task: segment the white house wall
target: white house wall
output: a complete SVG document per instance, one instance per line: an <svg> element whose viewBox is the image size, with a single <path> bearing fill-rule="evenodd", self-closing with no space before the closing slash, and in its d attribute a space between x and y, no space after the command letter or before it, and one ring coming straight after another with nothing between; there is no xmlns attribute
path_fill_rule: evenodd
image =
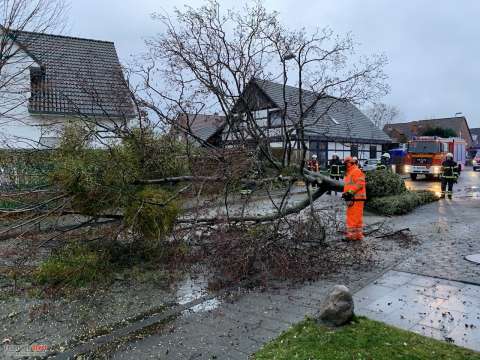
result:
<svg viewBox="0 0 480 360"><path fill-rule="evenodd" d="M41 129L35 125L39 125L38 121L28 113L28 100L30 96L30 72L29 68L32 66L38 66L33 59L13 44L11 53L16 55L7 62L1 70L0 77L0 148L11 147L17 148L30 147L41 137Z"/></svg>
<svg viewBox="0 0 480 360"><path fill-rule="evenodd" d="M347 156L351 156L351 143L329 142L327 151L328 155L328 159L332 158L334 154L338 155L340 159L344 159ZM358 158L361 160L365 160L370 159L370 146L376 146L376 159L380 158L382 149L382 144L358 144L352 143L358 146Z"/></svg>

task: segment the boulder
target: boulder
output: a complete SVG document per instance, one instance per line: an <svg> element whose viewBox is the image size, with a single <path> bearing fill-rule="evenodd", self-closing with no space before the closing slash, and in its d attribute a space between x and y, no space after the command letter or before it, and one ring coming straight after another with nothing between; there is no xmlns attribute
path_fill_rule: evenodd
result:
<svg viewBox="0 0 480 360"><path fill-rule="evenodd" d="M318 317L319 321L330 325L339 326L346 324L353 318L354 312L354 304L352 294L346 286L342 285L335 285L328 295L324 302L322 303Z"/></svg>

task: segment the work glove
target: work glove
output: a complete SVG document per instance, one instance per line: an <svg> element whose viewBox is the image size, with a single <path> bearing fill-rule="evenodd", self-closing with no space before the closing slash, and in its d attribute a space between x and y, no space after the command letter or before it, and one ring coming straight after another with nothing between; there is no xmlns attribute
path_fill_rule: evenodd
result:
<svg viewBox="0 0 480 360"><path fill-rule="evenodd" d="M354 198L354 196L353 192L349 191L342 193L342 199L343 199L348 202L348 201L352 201Z"/></svg>

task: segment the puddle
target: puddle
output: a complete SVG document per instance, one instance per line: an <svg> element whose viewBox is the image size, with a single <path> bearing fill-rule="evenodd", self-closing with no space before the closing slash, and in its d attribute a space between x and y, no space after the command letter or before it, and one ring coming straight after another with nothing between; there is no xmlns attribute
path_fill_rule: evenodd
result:
<svg viewBox="0 0 480 360"><path fill-rule="evenodd" d="M478 186L467 186L469 187L464 187L462 191L461 189L461 197L474 198L480 198L480 187Z"/></svg>
<svg viewBox="0 0 480 360"><path fill-rule="evenodd" d="M194 278L189 276L181 282L178 286L176 292L177 302L182 305L184 305L208 295L207 287L208 283L206 278L203 276L198 276ZM205 301L192 307L189 309L184 311L184 314L210 311L216 308L220 305L220 301L216 298L214 298Z"/></svg>

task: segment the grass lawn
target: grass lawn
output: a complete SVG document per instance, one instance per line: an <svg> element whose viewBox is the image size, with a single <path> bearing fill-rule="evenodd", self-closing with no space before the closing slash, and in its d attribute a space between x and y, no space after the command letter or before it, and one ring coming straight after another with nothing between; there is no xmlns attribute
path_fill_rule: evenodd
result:
<svg viewBox="0 0 480 360"><path fill-rule="evenodd" d="M313 320L308 319L298 324L264 347L255 356L255 360L266 359L284 359L335 360L339 359L352 360L384 360L401 359L408 360L473 359L480 359L480 353L475 352L450 344L421 336L417 334L392 327L385 324L362 317L357 317L351 324L337 329L331 329L317 325Z"/></svg>

